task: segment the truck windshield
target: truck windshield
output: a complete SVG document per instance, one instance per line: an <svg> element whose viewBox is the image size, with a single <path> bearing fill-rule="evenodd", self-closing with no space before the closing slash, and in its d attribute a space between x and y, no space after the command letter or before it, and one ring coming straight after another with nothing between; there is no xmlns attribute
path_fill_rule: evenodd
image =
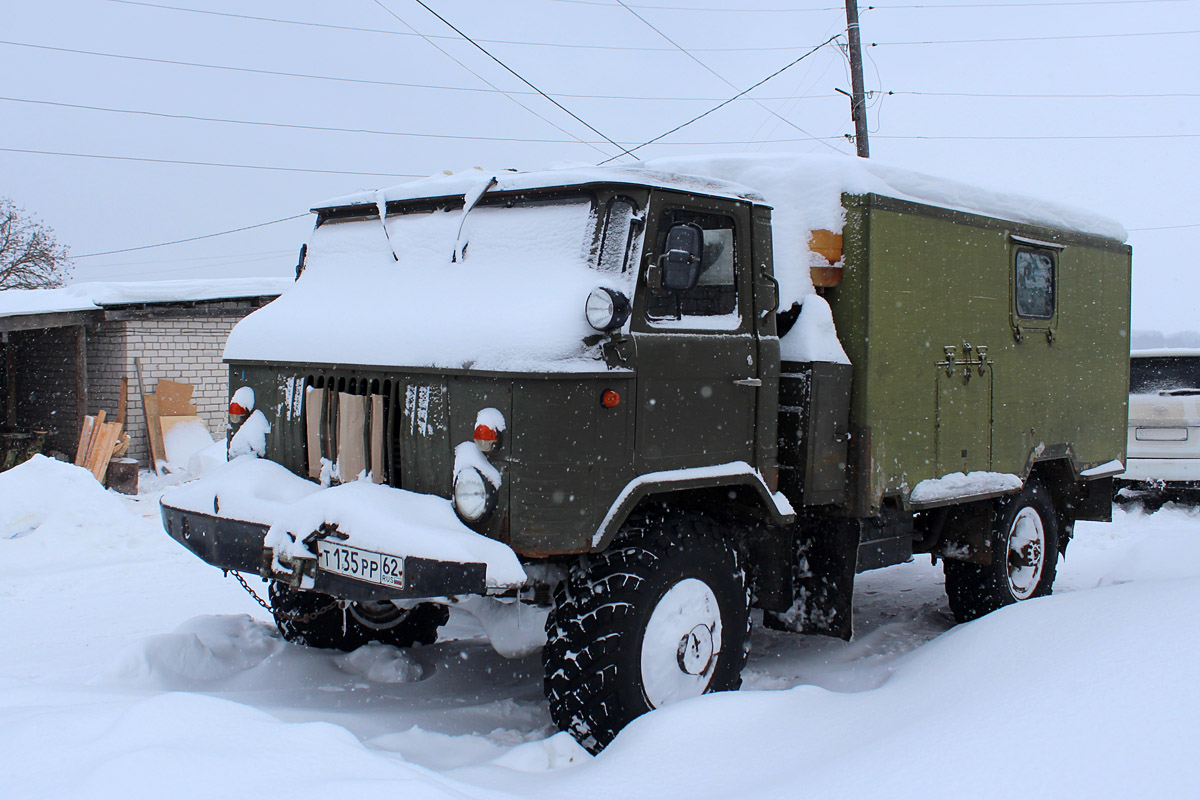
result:
<svg viewBox="0 0 1200 800"><path fill-rule="evenodd" d="M432 208L388 215L386 236L377 215L330 220L318 226L310 238L304 274L280 299L247 318L230 337L226 358L296 362L565 371L595 368L596 360L581 342L593 333L583 314L584 301L600 280L610 283L629 279L600 272L596 244L597 218L590 195L552 199L487 198L463 219L461 206ZM452 261L457 241L462 247L461 258Z"/></svg>
<svg viewBox="0 0 1200 800"><path fill-rule="evenodd" d="M1136 357L1130 359L1130 394L1141 394L1170 392L1178 390L1200 390L1200 356L1158 356L1154 357Z"/></svg>

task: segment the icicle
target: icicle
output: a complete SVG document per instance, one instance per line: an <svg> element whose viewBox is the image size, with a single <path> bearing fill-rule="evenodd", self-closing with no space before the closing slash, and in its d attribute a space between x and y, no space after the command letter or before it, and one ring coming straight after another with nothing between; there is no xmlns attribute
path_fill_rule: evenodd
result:
<svg viewBox="0 0 1200 800"><path fill-rule="evenodd" d="M396 262L400 261L391 240L386 224L386 203L384 190L380 189L375 192L375 200L382 226L391 251Z"/></svg>

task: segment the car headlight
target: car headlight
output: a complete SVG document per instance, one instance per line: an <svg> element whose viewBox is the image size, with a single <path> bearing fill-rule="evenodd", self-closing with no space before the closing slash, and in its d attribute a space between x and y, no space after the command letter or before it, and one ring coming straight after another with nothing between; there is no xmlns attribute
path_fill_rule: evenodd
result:
<svg viewBox="0 0 1200 800"><path fill-rule="evenodd" d="M463 521L469 523L479 522L490 514L495 504L496 494L494 487L486 480L478 469L471 467L460 470L456 475L453 488L453 504L456 512Z"/></svg>

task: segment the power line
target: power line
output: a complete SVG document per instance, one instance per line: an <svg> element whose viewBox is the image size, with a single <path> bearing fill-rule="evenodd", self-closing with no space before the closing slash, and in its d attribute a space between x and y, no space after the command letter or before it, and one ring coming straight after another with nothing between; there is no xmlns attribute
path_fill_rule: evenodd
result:
<svg viewBox="0 0 1200 800"><path fill-rule="evenodd" d="M834 35L788 64L754 84L745 90L685 122L663 133L628 150L627 153L632 153L658 141L684 128L726 106L799 63L839 37L840 33ZM614 159L610 158L600 164L606 163Z"/></svg>
<svg viewBox="0 0 1200 800"><path fill-rule="evenodd" d="M291 72L147 57L60 47L22 42L0 40L1 45L107 58L235 72L241 72L314 80L432 90L490 94L502 92L498 89L437 84L425 84ZM572 99L671 102L714 102L723 99L718 97L655 97L620 95L553 93L552 97ZM505 90L505 94L534 96L538 92L521 90ZM764 97L763 100L790 100L790 97Z"/></svg>
<svg viewBox="0 0 1200 800"><path fill-rule="evenodd" d="M1130 228L1126 230L1129 232L1140 232L1151 231L1170 230L1194 228L1200 228L1200 223L1194 223L1188 224L1166 226L1147 227L1137 228Z"/></svg>
<svg viewBox="0 0 1200 800"><path fill-rule="evenodd" d="M1034 94L1010 93L931 92L895 90L886 92L887 95L902 95L940 97L958 97L1014 99L1171 99L1200 97L1200 93L1147 93L1141 92L1124 94L1116 93L1078 94Z"/></svg>
<svg viewBox="0 0 1200 800"><path fill-rule="evenodd" d="M618 156L631 154L627 150L581 118L529 81L460 30L430 7L422 0L414 0L423 8L457 33L504 69L587 128L621 151ZM380 0L375 1L381 5Z"/></svg>
<svg viewBox="0 0 1200 800"><path fill-rule="evenodd" d="M434 41L409 24L379 0L373 0L379 7L403 25L422 37L425 42L484 83L502 94L513 103L557 130L584 144L594 150L603 154L603 150L593 144L584 141L583 139L552 121L534 109L524 104L514 96L503 90L444 49Z"/></svg>
<svg viewBox="0 0 1200 800"><path fill-rule="evenodd" d="M87 258L124 253L156 248L217 237L277 224L309 216L305 213L233 229L176 240L140 246L72 256L75 259Z"/></svg>
<svg viewBox="0 0 1200 800"><path fill-rule="evenodd" d="M1108 39L1171 36L1183 36L1200 34L1198 30L1181 31L1136 32L1126 33L1040 36L968 39L908 41L890 42L872 42L870 46L899 46L922 45L998 43L1021 42Z"/></svg>
<svg viewBox="0 0 1200 800"><path fill-rule="evenodd" d="M1054 135L974 136L970 135L946 136L927 136L879 135L874 138L901 140L929 140L933 141L952 140L975 141L1028 141L1053 140L1070 141L1101 140L1147 140L1170 139L1189 139L1200 138L1200 134L1147 134L1141 135Z"/></svg>
<svg viewBox="0 0 1200 800"><path fill-rule="evenodd" d="M383 29L313 22L273 17L267 17L128 0L107 0L111 2L133 6L276 24L393 36L416 37L449 41L461 41L457 36L418 33ZM479 38L480 43L513 46L634 52L672 52L671 48L642 47L629 45L598 45L590 44ZM696 48L695 52L709 52L728 53L774 51L792 51L801 50L803 46L789 45L790 46Z"/></svg>
<svg viewBox="0 0 1200 800"><path fill-rule="evenodd" d="M1142 5L1187 2L1192 2L1196 0L1079 0L1075 2L1057 2L1049 0L1042 2L992 3L968 3L937 5L926 4L910 5L867 6L865 10L878 11L926 9L989 8L1055 7L1114 5ZM781 8L700 7L651 5L642 4L631 7L648 10L694 12L743 13L798 13L842 11L845 7ZM572 5L615 7L614 3L607 0L551 0L557 2Z"/></svg>
<svg viewBox="0 0 1200 800"><path fill-rule="evenodd" d="M736 91L740 88L714 70L661 30L646 19L622 0L616 0L622 7L698 65ZM756 99L750 98L755 104L785 124L817 141L821 141L809 132ZM838 149L822 141L825 146L835 150Z"/></svg>
<svg viewBox="0 0 1200 800"><path fill-rule="evenodd" d="M193 166L203 166L304 173L347 175L371 177L416 178L425 176L379 172L365 172L255 165L153 158L96 154L0 147L0 152L5 152L125 161Z"/></svg>

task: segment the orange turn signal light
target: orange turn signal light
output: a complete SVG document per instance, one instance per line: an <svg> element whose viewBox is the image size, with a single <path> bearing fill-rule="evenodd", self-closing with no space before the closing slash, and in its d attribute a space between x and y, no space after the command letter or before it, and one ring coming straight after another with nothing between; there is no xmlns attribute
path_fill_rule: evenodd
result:
<svg viewBox="0 0 1200 800"><path fill-rule="evenodd" d="M601 402L602 406L606 408L615 408L620 402L620 396L615 390L606 390L602 393Z"/></svg>

